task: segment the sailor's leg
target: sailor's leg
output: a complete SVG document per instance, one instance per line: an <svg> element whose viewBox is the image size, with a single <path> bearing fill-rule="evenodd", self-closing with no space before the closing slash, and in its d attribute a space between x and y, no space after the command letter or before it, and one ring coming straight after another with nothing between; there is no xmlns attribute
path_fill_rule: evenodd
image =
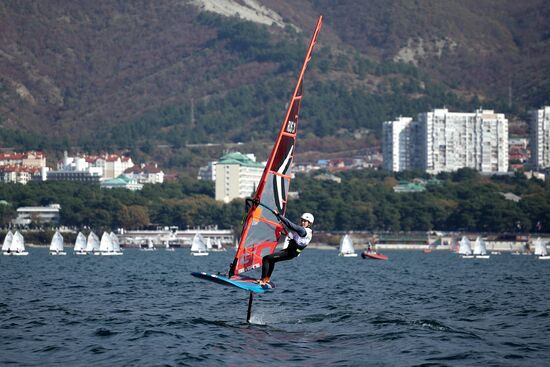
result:
<svg viewBox="0 0 550 367"><path fill-rule="evenodd" d="M285 249L270 255L273 258L269 261L271 261L271 265L266 274L267 276L267 280L268 282L274 269L274 264L278 262L285 261L289 260L295 257L293 254L286 249Z"/></svg>

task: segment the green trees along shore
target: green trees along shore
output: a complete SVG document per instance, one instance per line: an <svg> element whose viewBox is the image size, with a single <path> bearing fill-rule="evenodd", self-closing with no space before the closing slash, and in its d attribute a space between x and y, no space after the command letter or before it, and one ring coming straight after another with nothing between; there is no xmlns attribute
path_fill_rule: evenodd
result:
<svg viewBox="0 0 550 367"><path fill-rule="evenodd" d="M392 188L400 182L429 177L421 172L394 173L383 171L362 170L337 173L342 182L318 180L314 175L297 175L290 188L298 195L289 200L287 217L296 218L304 211L313 212L316 217L316 229L331 231L339 230L406 231L451 230L497 232L550 232L550 184L537 179L528 179L520 173L510 176L483 176L469 169L463 169L456 172L437 175L437 183L427 183L425 192L397 193ZM230 203L215 202L213 183L183 177L176 181L157 185L146 185L141 191L133 192L121 189L100 189L97 185L68 182L33 182L26 185L0 184L0 226L7 227L16 216L16 208L23 206L38 206L56 203L61 205L61 225L79 228L112 228L139 229L153 225L187 227L217 225L221 228L239 229L245 212L244 200L235 200ZM35 227L43 227L44 223L31 223ZM514 200L504 194L515 194Z"/></svg>

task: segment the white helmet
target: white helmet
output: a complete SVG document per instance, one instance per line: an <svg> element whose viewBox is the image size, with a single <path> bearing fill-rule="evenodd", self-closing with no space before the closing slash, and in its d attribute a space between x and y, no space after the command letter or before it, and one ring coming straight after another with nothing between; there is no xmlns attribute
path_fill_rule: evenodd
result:
<svg viewBox="0 0 550 367"><path fill-rule="evenodd" d="M301 217L301 219L303 219L311 223L312 225L314 222L314 216L310 213L303 213Z"/></svg>

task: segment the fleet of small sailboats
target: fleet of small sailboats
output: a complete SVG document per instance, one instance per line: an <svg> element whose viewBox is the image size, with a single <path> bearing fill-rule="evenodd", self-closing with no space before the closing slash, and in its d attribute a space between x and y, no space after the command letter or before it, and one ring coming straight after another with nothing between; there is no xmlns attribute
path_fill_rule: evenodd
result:
<svg viewBox="0 0 550 367"><path fill-rule="evenodd" d="M338 256L349 257L357 257L357 253L355 251L352 239L351 238L347 233L346 235L345 235L341 238Z"/></svg>
<svg viewBox="0 0 550 367"><path fill-rule="evenodd" d="M112 233L103 232L100 242L99 251L99 255L104 256L117 256L122 255L118 241L118 238Z"/></svg>
<svg viewBox="0 0 550 367"><path fill-rule="evenodd" d="M3 255L12 256L24 256L28 255L28 253L25 249L24 238L19 231L16 231L12 238L11 242L9 243L9 247L4 253L3 251Z"/></svg>
<svg viewBox="0 0 550 367"><path fill-rule="evenodd" d="M91 230L87 238L82 232L78 233L74 245L74 255L89 255L115 256L123 254L118 237L114 232L103 232L101 239ZM452 251L460 254L462 258L490 259L486 244L482 237L477 237L472 250L470 240L464 235L459 242L459 248ZM25 241L23 235L18 231L13 232L8 230L2 244L2 255L7 256L25 256L29 254L25 249ZM209 252L226 251L219 239L204 238L202 234L198 233L194 236L190 252L192 256L207 256ZM530 252L530 247L525 245L526 251L519 252L517 248L510 246L510 255L527 253L541 260L550 260L547 250L547 242L538 237L530 243L534 252ZM345 257L358 257L353 242L350 236L346 234L340 240L338 255ZM67 255L64 246L64 239L58 229L52 237L49 249L50 255ZM370 248L373 246L369 244L369 249L360 255L364 258L387 260L387 256L377 253ZM145 251L156 251L153 240L148 239L146 248L141 249ZM169 241L165 241L165 251L175 251Z"/></svg>

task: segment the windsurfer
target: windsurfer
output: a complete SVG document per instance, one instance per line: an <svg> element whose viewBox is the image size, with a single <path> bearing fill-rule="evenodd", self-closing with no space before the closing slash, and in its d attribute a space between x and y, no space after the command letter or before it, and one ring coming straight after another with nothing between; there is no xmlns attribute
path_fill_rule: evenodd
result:
<svg viewBox="0 0 550 367"><path fill-rule="evenodd" d="M297 225L286 218L278 212L273 212L285 227L288 233L282 250L269 255L264 256L262 262L262 276L259 281L260 285L264 285L268 284L276 262L291 260L299 255L307 246L311 240L312 236L312 227L314 220L312 213L304 213L301 217L301 224Z"/></svg>

